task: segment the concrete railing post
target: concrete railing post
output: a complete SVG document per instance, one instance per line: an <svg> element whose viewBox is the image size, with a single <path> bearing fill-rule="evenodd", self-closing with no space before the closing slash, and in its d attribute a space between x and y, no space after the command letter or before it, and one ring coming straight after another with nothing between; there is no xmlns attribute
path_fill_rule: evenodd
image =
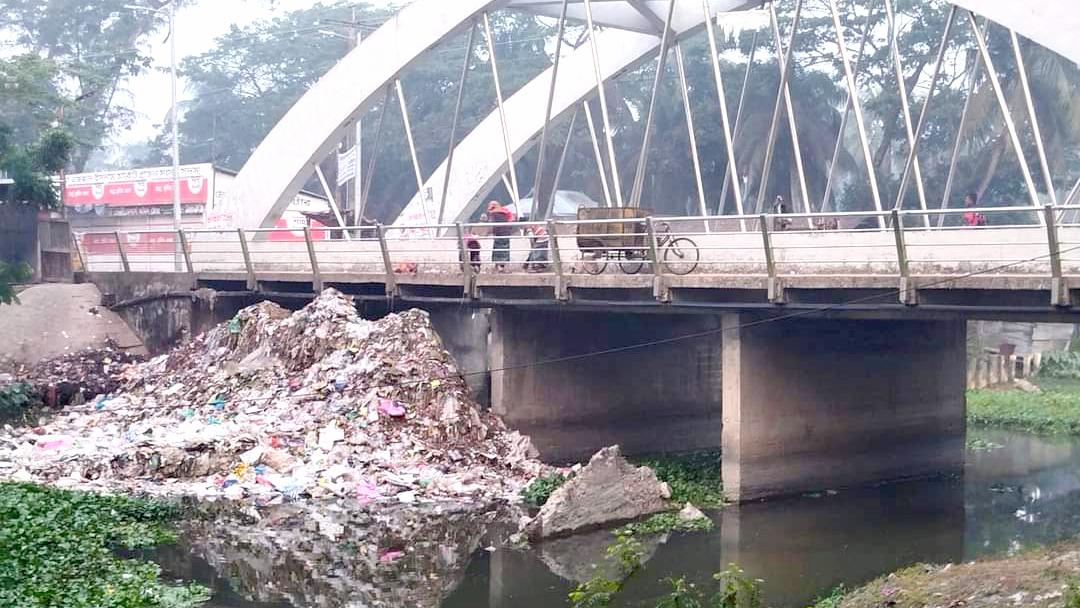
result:
<svg viewBox="0 0 1080 608"><path fill-rule="evenodd" d="M395 296L397 293L397 287L396 280L386 237L386 227L380 223L376 227L379 244L383 261L385 276L385 288L387 296Z"/></svg>
<svg viewBox="0 0 1080 608"><path fill-rule="evenodd" d="M471 298L477 297L475 291L476 285L474 277L474 269L472 265L469 248L465 236L465 231L462 223L458 222L455 225L457 235L459 254L461 261L461 268L463 275L463 291L465 296Z"/></svg>
<svg viewBox="0 0 1080 608"><path fill-rule="evenodd" d="M312 284L314 289L317 294L322 292L324 287L313 241L311 237L310 227L304 226L304 236L309 256L311 270L313 275L312 280Z"/></svg>
<svg viewBox="0 0 1080 608"><path fill-rule="evenodd" d="M258 286L254 268L244 230L238 227L237 232L247 276L247 288L252 291L256 290Z"/></svg>
<svg viewBox="0 0 1080 608"><path fill-rule="evenodd" d="M896 247L899 278L899 296L900 302L906 305L917 305L917 292L910 276L910 266L907 251L902 217L896 208L890 212Z"/></svg>
<svg viewBox="0 0 1080 608"><path fill-rule="evenodd" d="M71 244L77 255L80 266L84 272L88 272L89 270L79 242L78 238L74 232L69 231L69 235Z"/></svg>
<svg viewBox="0 0 1080 608"><path fill-rule="evenodd" d="M1059 307L1068 307L1070 303L1069 291L1064 279L1061 258L1060 243L1058 233L1058 223L1054 205L1049 204L1044 206L1044 215L1047 234L1049 253L1049 260L1051 275L1051 304Z"/></svg>
<svg viewBox="0 0 1080 608"><path fill-rule="evenodd" d="M548 220L546 224L549 239L552 262L554 269L556 279L555 288L555 295L557 300L562 301L569 300L564 268L563 269L562 258L558 240L557 223L552 220Z"/></svg>
<svg viewBox="0 0 1080 608"><path fill-rule="evenodd" d="M181 251L188 274L194 274L193 264L190 255L190 250L185 231L182 229L177 230L177 234L181 248Z"/></svg>
<svg viewBox="0 0 1080 608"><path fill-rule="evenodd" d="M658 301L666 302L670 300L670 295L666 287L664 279L664 270L661 264L657 237L652 217L645 217L646 236L649 249L649 256L653 270L653 295Z"/></svg>
<svg viewBox="0 0 1080 608"><path fill-rule="evenodd" d="M130 266L126 251L123 246L119 231L114 231L114 236L121 261L122 270L126 273L130 272Z"/></svg>
<svg viewBox="0 0 1080 608"><path fill-rule="evenodd" d="M766 266L768 278L767 282L768 300L775 304L784 304L784 298L783 289L778 276L770 229L768 223L770 217L766 214L760 214L759 219L760 230L762 235Z"/></svg>

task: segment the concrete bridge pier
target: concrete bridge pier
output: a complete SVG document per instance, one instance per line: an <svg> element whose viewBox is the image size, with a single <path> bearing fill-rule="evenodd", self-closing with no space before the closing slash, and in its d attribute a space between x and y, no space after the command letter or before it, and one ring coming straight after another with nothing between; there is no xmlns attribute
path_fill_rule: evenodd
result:
<svg viewBox="0 0 1080 608"><path fill-rule="evenodd" d="M722 471L726 495L736 501L889 480L962 471L965 441L966 326L963 321L790 319L781 322L753 324L760 318L749 314L724 314Z"/></svg>
<svg viewBox="0 0 1080 608"><path fill-rule="evenodd" d="M686 315L573 312L500 307L492 311L490 354L492 408L509 426L531 436L545 459L556 462L585 459L602 447L618 443L626 454L716 449L720 446L722 377L721 366L721 335L718 331L700 338L620 351L624 347L720 328L718 315ZM612 351L604 355L575 358L581 354Z"/></svg>

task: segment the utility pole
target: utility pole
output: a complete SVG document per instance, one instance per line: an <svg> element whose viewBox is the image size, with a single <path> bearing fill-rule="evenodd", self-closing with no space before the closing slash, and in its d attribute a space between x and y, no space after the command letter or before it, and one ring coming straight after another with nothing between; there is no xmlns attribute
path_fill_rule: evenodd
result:
<svg viewBox="0 0 1080 608"><path fill-rule="evenodd" d="M356 185L361 178L361 151L362 116L357 118L355 129L348 132L345 137L343 144L343 152L347 152L355 146L355 173L353 179L348 181L339 188L338 199L341 203L342 216L349 218L351 214L352 223L355 227L360 224L359 209ZM361 40L361 31L357 22L357 10L354 5L351 9L350 23L347 34L347 54L351 53L359 44Z"/></svg>

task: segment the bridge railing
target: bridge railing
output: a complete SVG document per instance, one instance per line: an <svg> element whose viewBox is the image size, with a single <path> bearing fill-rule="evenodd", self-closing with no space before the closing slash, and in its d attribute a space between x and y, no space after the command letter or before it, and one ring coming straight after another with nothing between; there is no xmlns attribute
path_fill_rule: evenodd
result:
<svg viewBox="0 0 1080 608"><path fill-rule="evenodd" d="M243 277L252 288L277 276L309 275L318 287L327 281L356 280L385 284L389 292L402 282L460 285L469 294L500 275L499 284L550 285L564 295L568 287L654 287L659 276L666 286L696 286L704 275L757 280L779 299L783 284L799 279L857 279L890 287L898 280L901 292L921 281L977 275L1045 277L1057 281L1080 274L1080 206L1063 206L928 210L869 211L718 216L654 217L643 219L448 224L424 226L373 226L284 229L239 229L235 228L87 233L79 243L86 268L91 271L173 271Z"/></svg>

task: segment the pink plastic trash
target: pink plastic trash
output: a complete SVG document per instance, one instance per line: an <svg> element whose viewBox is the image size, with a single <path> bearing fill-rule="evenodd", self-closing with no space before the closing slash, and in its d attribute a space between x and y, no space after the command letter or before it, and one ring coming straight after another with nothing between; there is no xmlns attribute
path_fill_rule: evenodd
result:
<svg viewBox="0 0 1080 608"><path fill-rule="evenodd" d="M46 437L42 437L36 444L37 450L48 451L64 450L72 446L73 441L70 437L56 436L48 436Z"/></svg>
<svg viewBox="0 0 1080 608"><path fill-rule="evenodd" d="M398 548L383 548L385 549L380 549L378 558L380 563L389 563L401 558L405 555L405 551Z"/></svg>
<svg viewBox="0 0 1080 608"><path fill-rule="evenodd" d="M380 398L378 408L381 413L396 418L400 418L405 416L406 410L402 404L388 399Z"/></svg>

